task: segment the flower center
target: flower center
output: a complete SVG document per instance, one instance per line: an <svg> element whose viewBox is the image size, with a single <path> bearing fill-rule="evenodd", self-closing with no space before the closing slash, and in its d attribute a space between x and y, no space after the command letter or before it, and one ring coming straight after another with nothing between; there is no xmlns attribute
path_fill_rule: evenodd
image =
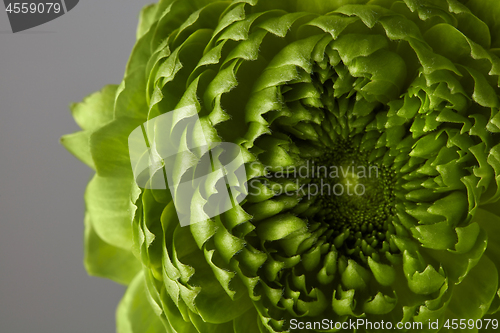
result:
<svg viewBox="0 0 500 333"><path fill-rule="evenodd" d="M369 256L381 249L383 243L393 231L388 229L394 212L395 197L394 193L395 179L395 173L390 167L369 162L368 153L355 148L352 142L342 140L332 148L329 148L319 156L311 159L305 164L309 166L308 182L305 186L308 199L315 201L312 205L317 209L311 218L316 222L320 222L328 227L331 231L330 240L334 241L338 237L344 239L346 254L355 254L363 251L364 256Z"/></svg>

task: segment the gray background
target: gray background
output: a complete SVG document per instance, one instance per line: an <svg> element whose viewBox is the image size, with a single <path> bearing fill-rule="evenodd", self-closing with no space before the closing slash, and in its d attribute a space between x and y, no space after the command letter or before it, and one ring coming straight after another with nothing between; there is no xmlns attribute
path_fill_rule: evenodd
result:
<svg viewBox="0 0 500 333"><path fill-rule="evenodd" d="M119 83L123 76L125 65L135 41L135 31L140 8L155 0L82 0L73 10L55 20L21 33L12 34L3 3L0 6L0 332L5 333L91 333L115 332L115 309L124 292L124 287L103 279L87 276L83 266L83 218L84 210L83 193L92 171L67 152L58 142L60 136L79 130L71 117L68 106L71 102L79 102L87 95L110 83Z"/></svg>

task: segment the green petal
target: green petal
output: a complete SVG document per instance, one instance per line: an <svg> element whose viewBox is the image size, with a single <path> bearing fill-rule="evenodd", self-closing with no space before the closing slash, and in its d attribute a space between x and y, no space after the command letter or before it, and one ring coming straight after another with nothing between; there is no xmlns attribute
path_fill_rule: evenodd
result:
<svg viewBox="0 0 500 333"><path fill-rule="evenodd" d="M92 222L88 213L85 219L85 247L84 262L87 272L91 275L110 279L125 285L129 284L141 269L142 265L138 259L130 252L107 243L102 240L93 229Z"/></svg>
<svg viewBox="0 0 500 333"><path fill-rule="evenodd" d="M147 6L146 6L142 9L140 14L139 21L137 29L136 38L138 40L144 35L145 35L155 21L155 17L158 5L152 4Z"/></svg>
<svg viewBox="0 0 500 333"><path fill-rule="evenodd" d="M62 136L60 140L61 144L76 157L81 161L90 167L95 170L95 165L91 155L90 148L90 139L91 131L81 131L75 133Z"/></svg>
<svg viewBox="0 0 500 333"><path fill-rule="evenodd" d="M149 333L172 332L171 330L167 330L160 319L153 311L151 306L146 297L146 288L144 278L144 274L142 273L138 273L128 288L118 307L116 315L117 323L117 333Z"/></svg>
<svg viewBox="0 0 500 333"><path fill-rule="evenodd" d="M380 291L373 299L363 305L363 311L367 313L380 315L381 314L386 314L390 312L395 308L397 301L396 299L382 294Z"/></svg>
<svg viewBox="0 0 500 333"><path fill-rule="evenodd" d="M347 267L342 274L342 282L345 287L349 289L364 289L367 285L370 278L368 271L360 265L354 260L349 260Z"/></svg>
<svg viewBox="0 0 500 333"><path fill-rule="evenodd" d="M119 248L130 251L132 247L132 221L136 208L135 204L131 204L138 198L134 194L138 189L133 178L105 178L95 175L88 185L85 195L86 208L92 222L93 228L100 238L106 242Z"/></svg>
<svg viewBox="0 0 500 333"><path fill-rule="evenodd" d="M374 275L375 279L382 285L384 286L388 286L392 285L395 280L395 271L394 267L376 262L370 256L368 259L368 263L371 270Z"/></svg>
<svg viewBox="0 0 500 333"><path fill-rule="evenodd" d="M478 319L483 317L487 312L498 290L498 271L495 265L487 256L483 256L477 265L472 269L464 280L457 286L453 289L453 296L448 309L453 313L456 318L465 319Z"/></svg>
<svg viewBox="0 0 500 333"><path fill-rule="evenodd" d="M292 215L282 214L265 220L259 223L256 230L258 234L260 239L265 240L272 241L282 239L286 237L294 232L304 228L306 225L303 220Z"/></svg>
<svg viewBox="0 0 500 333"><path fill-rule="evenodd" d="M129 118L119 118L111 122L92 133L90 140L90 148L93 159L95 163L97 174L104 177L114 177L131 176L132 172L128 144L128 140L129 136L138 124Z"/></svg>
<svg viewBox="0 0 500 333"><path fill-rule="evenodd" d="M457 236L454 230L450 227L446 221L441 222L429 225L423 225L415 227L412 231L415 237L421 242L423 246L434 249L440 249L442 250L450 248L457 242Z"/></svg>
<svg viewBox="0 0 500 333"><path fill-rule="evenodd" d="M500 24L497 19L500 14L500 8L497 2L493 0L469 0L466 4L473 14L475 15L489 26L491 35L491 41L492 47L500 47Z"/></svg>
<svg viewBox="0 0 500 333"><path fill-rule="evenodd" d="M71 110L76 122L82 129L94 131L94 130L98 129L113 119L113 114L115 97L118 86L116 85L107 85L100 91L90 95L80 103L71 104Z"/></svg>
<svg viewBox="0 0 500 333"><path fill-rule="evenodd" d="M240 316L236 318L233 322L234 333L258 333L259 331L257 311L251 309L246 312Z"/></svg>
<svg viewBox="0 0 500 333"><path fill-rule="evenodd" d="M348 315L355 315L353 311L354 311L356 305L354 298L355 294L355 290L350 290L344 291L340 288L338 293L336 290L333 293L332 306L335 312L336 313L341 316Z"/></svg>

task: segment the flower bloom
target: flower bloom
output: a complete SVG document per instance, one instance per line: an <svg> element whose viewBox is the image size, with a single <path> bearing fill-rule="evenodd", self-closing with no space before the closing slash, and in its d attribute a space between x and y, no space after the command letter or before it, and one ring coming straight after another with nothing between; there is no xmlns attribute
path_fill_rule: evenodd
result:
<svg viewBox="0 0 500 333"><path fill-rule="evenodd" d="M119 333L140 332L283 332L293 328L291 323L330 320L339 324L362 318L371 322L424 323L421 332L437 332L447 320L500 318L500 114L499 110L500 40L500 4L493 0L344 0L247 0L221 1L195 0L163 0L142 10L135 46L120 86L108 86L72 107L73 116L83 131L63 137L62 142L71 152L97 172L86 189L85 265L89 273L129 285L116 315ZM203 221L182 227L178 218L168 189L140 188L134 177L128 149L129 133L151 119L185 107L194 107L208 143L229 142L240 146L248 183L248 196L233 208ZM196 141L196 131L187 130L180 118L167 130L182 143ZM201 215L215 190L198 188L190 206ZM195 164L177 164L178 177L188 177ZM356 332L371 332L371 328L361 327ZM438 320L439 328L426 325Z"/></svg>

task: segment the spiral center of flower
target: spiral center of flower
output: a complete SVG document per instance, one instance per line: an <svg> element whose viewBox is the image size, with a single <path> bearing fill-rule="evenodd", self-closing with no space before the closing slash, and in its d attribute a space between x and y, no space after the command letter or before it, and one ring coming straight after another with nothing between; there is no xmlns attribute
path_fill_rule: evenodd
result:
<svg viewBox="0 0 500 333"><path fill-rule="evenodd" d="M367 153L355 148L350 141L342 141L334 147L327 149L321 156L311 159L308 163L310 167L309 177L311 181L306 185L308 194L314 201L314 206L318 208L313 217L313 220L326 224L331 231L330 237L332 241L339 237L343 238L348 255L362 251L366 257L381 248L384 241L390 232L389 227L394 211L394 193L395 179L394 172L389 167L369 162Z"/></svg>

